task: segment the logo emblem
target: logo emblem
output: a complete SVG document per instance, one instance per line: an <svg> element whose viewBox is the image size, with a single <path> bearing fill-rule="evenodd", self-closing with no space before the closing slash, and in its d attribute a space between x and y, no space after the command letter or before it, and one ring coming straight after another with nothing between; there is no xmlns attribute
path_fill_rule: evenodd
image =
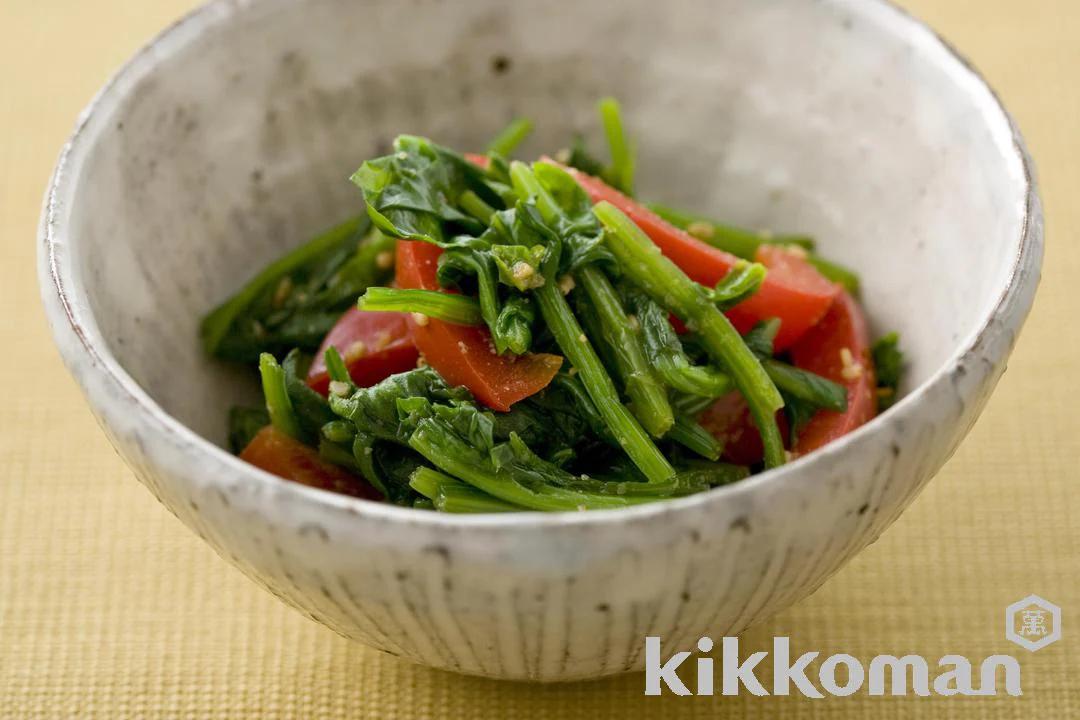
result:
<svg viewBox="0 0 1080 720"><path fill-rule="evenodd" d="M1006 607L1006 636L1008 640L1032 652L1036 651L1053 643L1061 638L1061 611L1059 607L1036 595L1031 595Z"/></svg>

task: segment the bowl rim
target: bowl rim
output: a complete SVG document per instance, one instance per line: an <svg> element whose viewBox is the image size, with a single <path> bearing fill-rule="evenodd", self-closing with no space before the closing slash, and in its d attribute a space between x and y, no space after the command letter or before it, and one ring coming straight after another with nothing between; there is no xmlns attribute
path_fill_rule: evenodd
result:
<svg viewBox="0 0 1080 720"><path fill-rule="evenodd" d="M893 32L912 41L917 51L944 53L934 62L948 72L949 61L970 85L966 92L982 94L981 115L994 135L1005 137L1022 170L1022 213L1016 249L1004 286L978 328L957 342L956 350L934 372L886 412L813 453L736 483L688 496L618 509L553 513L526 511L517 513L464 515L422 511L348 496L291 483L247 463L195 432L162 408L121 365L101 336L93 312L75 296L86 291L81 276L58 260L70 237L60 218L79 183L75 179L96 138L90 135L95 120L123 97L126 89L137 79L206 30L222 24L255 3L250 0L209 0L166 27L120 66L79 115L74 128L61 151L45 195L38 233L39 284L54 338L69 369L83 366L120 392L120 398L109 398L105 404L126 403L156 440L170 443L194 462L209 459L225 470L232 481L249 482L315 508L346 511L354 520L398 522L435 528L485 528L518 532L531 528L603 525L655 518L720 502L780 485L824 466L831 459L852 451L853 446L903 419L972 358L996 322L1005 316L1018 328L1030 310L1030 299L1016 307L1014 302L1038 284L1043 248L1043 219L1034 166L1016 122L1001 103L998 95L971 63L937 32L890 0L828 0L828 4L844 7L854 15L881 14L880 21ZM70 331L79 342L65 347L63 332ZM92 407L95 403L83 380L78 382ZM211 482L229 482L224 475ZM299 0L275 0L279 3L303 2Z"/></svg>

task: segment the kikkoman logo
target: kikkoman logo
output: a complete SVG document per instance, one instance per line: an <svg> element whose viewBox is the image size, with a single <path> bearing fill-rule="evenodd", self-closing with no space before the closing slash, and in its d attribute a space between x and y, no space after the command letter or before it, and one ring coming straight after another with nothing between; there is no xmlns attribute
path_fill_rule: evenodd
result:
<svg viewBox="0 0 1080 720"><path fill-rule="evenodd" d="M1016 644L1032 652L1040 650L1061 638L1061 608L1036 595L1031 595L1011 605L1006 610L1006 637Z"/></svg>
<svg viewBox="0 0 1080 720"><path fill-rule="evenodd" d="M893 695L929 696L932 692L938 695L998 695L998 669L1004 669L1004 691L1011 696L1021 696L1021 667L1013 656L993 655L983 660L978 667L978 688L973 685L973 665L969 659L960 655L945 655L937 661L933 679L929 662L920 655L877 655L866 664L847 653L827 656L818 667L816 685L808 673L809 667L821 654L816 651L803 653L792 662L789 637L773 637L773 664L771 693L756 674L756 667L770 654L762 650L740 659L738 637L724 637L722 641L719 678L721 695L738 695L743 689L757 696L792 694L792 687L808 698L824 698L826 694L841 697L853 695L866 685L869 695ZM690 695L691 691L676 672L691 654L690 650L677 652L663 662L660 637L647 637L645 644L645 695L662 695L664 685L676 695ZM714 657L698 657L696 663L696 695L714 696L717 678ZM710 637L701 637L696 648L702 653L712 653L715 644Z"/></svg>

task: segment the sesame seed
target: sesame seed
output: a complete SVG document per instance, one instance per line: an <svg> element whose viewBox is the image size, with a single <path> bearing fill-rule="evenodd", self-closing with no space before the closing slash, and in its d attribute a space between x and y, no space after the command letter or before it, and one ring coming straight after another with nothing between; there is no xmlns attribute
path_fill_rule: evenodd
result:
<svg viewBox="0 0 1080 720"><path fill-rule="evenodd" d="M387 347L392 340L391 335L388 331L384 330L377 333L375 344L375 350L379 351Z"/></svg>
<svg viewBox="0 0 1080 720"><path fill-rule="evenodd" d="M384 251L377 254L375 258L375 263L378 268L383 269L388 269L394 265L394 257L392 252Z"/></svg>
<svg viewBox="0 0 1080 720"><path fill-rule="evenodd" d="M411 315L413 320L418 326L423 327L427 326L429 321L429 317L421 313L413 312Z"/></svg>
<svg viewBox="0 0 1080 720"><path fill-rule="evenodd" d="M512 266L511 271L512 277L519 282L523 283L529 280L535 273L535 268L531 265L523 261L518 261Z"/></svg>
<svg viewBox="0 0 1080 720"><path fill-rule="evenodd" d="M457 343L458 348L462 354L468 354L468 349L463 341L459 340Z"/></svg>
<svg viewBox="0 0 1080 720"><path fill-rule="evenodd" d="M842 365L841 375L844 379L849 381L854 380L862 376L863 370L863 366L854 360L853 354L849 348L845 347L840 349L840 357Z"/></svg>
<svg viewBox="0 0 1080 720"><path fill-rule="evenodd" d="M347 362L352 362L358 360L366 355L367 349L365 343L360 340L356 340L347 347L342 358Z"/></svg>
<svg viewBox="0 0 1080 720"><path fill-rule="evenodd" d="M850 381L855 380L861 377L863 372L863 366L859 363L855 363L851 365L844 367L841 372L842 377L846 380Z"/></svg>
<svg viewBox="0 0 1080 720"><path fill-rule="evenodd" d="M559 279L558 284L559 288L563 295L567 295L575 288L576 284L573 278L570 274L566 274Z"/></svg>
<svg viewBox="0 0 1080 720"><path fill-rule="evenodd" d="M346 382L334 380L329 383L329 392L333 395L341 398L348 397L351 393L350 385Z"/></svg>
<svg viewBox="0 0 1080 720"><path fill-rule="evenodd" d="M711 240L715 235L715 226L711 223L703 221L697 221L690 223L687 227L687 232L696 237L703 240Z"/></svg>
<svg viewBox="0 0 1080 720"><path fill-rule="evenodd" d="M419 354L417 359L416 366L418 368L423 368L428 366L426 358L423 354Z"/></svg>
<svg viewBox="0 0 1080 720"><path fill-rule="evenodd" d="M630 314L626 317L631 328L636 331L640 328L640 322L635 314Z"/></svg>
<svg viewBox="0 0 1080 720"><path fill-rule="evenodd" d="M573 376L578 373L578 369L575 367L571 367L568 371L569 376Z"/></svg>
<svg viewBox="0 0 1080 720"><path fill-rule="evenodd" d="M275 290L272 300L272 305L276 308L280 308L287 300L293 289L293 283L291 277L286 275L281 278Z"/></svg>
<svg viewBox="0 0 1080 720"><path fill-rule="evenodd" d="M583 333L581 334L580 334L578 339L580 343L585 343L588 341L587 336Z"/></svg>

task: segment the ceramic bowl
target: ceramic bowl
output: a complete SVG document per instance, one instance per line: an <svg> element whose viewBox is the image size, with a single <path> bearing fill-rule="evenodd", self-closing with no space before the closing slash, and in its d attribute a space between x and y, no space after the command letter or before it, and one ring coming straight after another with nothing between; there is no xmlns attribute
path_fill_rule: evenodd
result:
<svg viewBox="0 0 1080 720"><path fill-rule="evenodd" d="M672 0L630 0L616 14L595 3L561 0L542 3L312 0L217 1L176 23L126 64L82 114L49 186L40 228L40 284L56 343L103 429L142 482L181 520L258 584L339 634L426 665L478 675L550 681L612 674L641 666L644 636L660 635L667 647L690 648L699 636L733 634L806 596L892 523L951 454L977 417L1001 373L1035 293L1042 253L1041 213L1030 161L1012 121L976 72L927 28L889 4L865 0ZM397 132L424 133L454 147L477 148L512 116L529 115L539 127L524 155L563 146L576 130L595 136L594 101L607 93L621 98L640 148L640 194L758 227L811 232L829 255L859 269L874 331L899 330L909 359L903 399L887 413L819 452L741 483L683 499L612 512L457 517L366 502L293 485L247 465L224 451L226 407L257 397L250 377L202 355L197 338L198 319L274 256L359 209L360 196L346 178L365 158L384 152Z"/></svg>

